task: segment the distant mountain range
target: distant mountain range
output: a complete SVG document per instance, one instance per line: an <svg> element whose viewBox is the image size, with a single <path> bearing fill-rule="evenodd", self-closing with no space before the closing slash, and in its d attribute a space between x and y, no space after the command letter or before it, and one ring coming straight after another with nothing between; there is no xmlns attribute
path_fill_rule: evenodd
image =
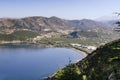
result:
<svg viewBox="0 0 120 80"><path fill-rule="evenodd" d="M13 29L28 29L33 30L39 32L49 30L53 31L54 29L54 31L63 30L86 30L98 28L109 28L113 26L104 23L91 20L87 19L77 20L68 20L62 19L54 16L49 18L45 17L28 17L19 19L3 18L0 19L0 30Z"/></svg>
<svg viewBox="0 0 120 80"><path fill-rule="evenodd" d="M29 30L34 31L41 34L47 34L52 32L63 35L67 35L73 37L79 37L84 38L82 37L89 38L94 38L92 37L100 38L104 38L115 39L119 36L118 35L117 33L113 31L113 27L114 27L116 26L110 23L112 22L101 22L87 19L77 20L67 20L56 17L55 16L48 18L46 17L37 16L33 17L27 17L19 19L5 18L1 18L0 21L0 33L8 34L13 32L17 30ZM73 33L76 32L76 34Z"/></svg>

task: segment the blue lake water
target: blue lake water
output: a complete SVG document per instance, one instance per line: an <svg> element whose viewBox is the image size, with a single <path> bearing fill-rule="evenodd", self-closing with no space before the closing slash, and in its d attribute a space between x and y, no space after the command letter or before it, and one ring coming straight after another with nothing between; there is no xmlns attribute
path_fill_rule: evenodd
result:
<svg viewBox="0 0 120 80"><path fill-rule="evenodd" d="M79 60L85 57L81 54L74 51L70 49L64 48L0 48L0 80L41 80L45 77L50 75L57 71L58 71L58 69L65 67L68 63L69 65L69 58L71 59L73 63L77 61L79 58Z"/></svg>

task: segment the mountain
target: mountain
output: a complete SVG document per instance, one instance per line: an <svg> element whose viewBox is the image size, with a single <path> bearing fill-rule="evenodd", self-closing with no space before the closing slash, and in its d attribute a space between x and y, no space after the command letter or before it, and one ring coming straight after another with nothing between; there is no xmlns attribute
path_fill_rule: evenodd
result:
<svg viewBox="0 0 120 80"><path fill-rule="evenodd" d="M115 23L119 21L120 21L120 17L117 15L111 15L107 16L103 16L96 19L94 20L97 21L111 25L112 28L118 27L119 26Z"/></svg>
<svg viewBox="0 0 120 80"><path fill-rule="evenodd" d="M69 20L61 19L57 17L54 16L49 18L45 17L29 17L18 19L2 18L0 20L0 28L1 30L12 29L28 29L40 32L40 31L44 31L48 29L49 30L53 31L56 30L54 31L61 30L84 30L88 29L87 30L91 29L100 28L109 28L110 25L104 23L98 22L91 20L86 19L80 20Z"/></svg>
<svg viewBox="0 0 120 80"><path fill-rule="evenodd" d="M70 21L76 24L76 29L80 29L85 30L83 29L87 30L85 29L89 30L90 29L101 28L105 29L110 28L110 25L104 23L91 20L87 19L84 19L80 20L74 20Z"/></svg>
<svg viewBox="0 0 120 80"><path fill-rule="evenodd" d="M117 39L120 36L115 32L113 31L113 27L112 27L113 25L106 23L104 23L100 22L87 19L77 20L68 20L62 19L54 16L47 18L49 17L35 16L33 17L27 17L18 19L6 18L1 18L0 21L0 33L3 34L10 34L16 31L23 30L27 30L31 31L36 32L42 35L46 34L46 35L50 34L48 35L53 35L53 33L57 35L66 35L68 37L79 38L83 40L87 39L91 39L95 38L100 39L105 41ZM76 32L76 35L73 34Z"/></svg>
<svg viewBox="0 0 120 80"><path fill-rule="evenodd" d="M117 25L115 23L111 24L112 23L107 23L95 21L87 19L82 19L84 20L74 20L71 22L76 23L75 31L74 31L69 34L73 37L80 38L89 39L91 41L93 38L95 40L96 38L96 41L100 42L101 40L104 44L104 40L105 41L109 42L111 39L111 41L119 38L119 33L118 33L113 30L115 26L116 28Z"/></svg>
<svg viewBox="0 0 120 80"><path fill-rule="evenodd" d="M69 23L69 21L55 17L45 18L47 17L25 17L27 18L15 19L4 19L4 18L0 20L0 28L1 30L12 29L28 29L33 30L39 32L49 29L48 30L54 31L55 30L56 31L58 29L62 30L65 29L71 29L72 26L73 28L72 24Z"/></svg>
<svg viewBox="0 0 120 80"><path fill-rule="evenodd" d="M120 61L119 63L120 59L120 38L119 40L113 41L109 43L108 43L105 45L98 48L85 58L82 60L74 64L70 64L66 67L64 69L60 70L52 76L52 78L46 80L119 80L120 78Z"/></svg>

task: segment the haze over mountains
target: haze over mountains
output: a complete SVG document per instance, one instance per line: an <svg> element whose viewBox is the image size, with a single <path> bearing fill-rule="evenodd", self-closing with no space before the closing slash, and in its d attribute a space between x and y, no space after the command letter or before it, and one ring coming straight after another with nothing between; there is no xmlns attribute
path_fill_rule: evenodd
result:
<svg viewBox="0 0 120 80"><path fill-rule="evenodd" d="M101 22L105 21L109 21L118 20L120 19L119 16L115 15L108 15L106 16L102 16L98 18L94 19L97 21L103 21Z"/></svg>

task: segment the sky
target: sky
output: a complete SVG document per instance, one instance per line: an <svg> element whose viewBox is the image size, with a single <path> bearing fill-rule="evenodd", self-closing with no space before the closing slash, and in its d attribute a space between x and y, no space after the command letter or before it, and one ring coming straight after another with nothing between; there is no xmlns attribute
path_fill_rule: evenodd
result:
<svg viewBox="0 0 120 80"><path fill-rule="evenodd" d="M113 15L114 12L120 12L120 0L0 0L0 18L8 17L11 18L19 18L33 16L40 16L49 17L54 16L66 19L84 19L82 18L93 19L98 18L102 16L109 15Z"/></svg>

